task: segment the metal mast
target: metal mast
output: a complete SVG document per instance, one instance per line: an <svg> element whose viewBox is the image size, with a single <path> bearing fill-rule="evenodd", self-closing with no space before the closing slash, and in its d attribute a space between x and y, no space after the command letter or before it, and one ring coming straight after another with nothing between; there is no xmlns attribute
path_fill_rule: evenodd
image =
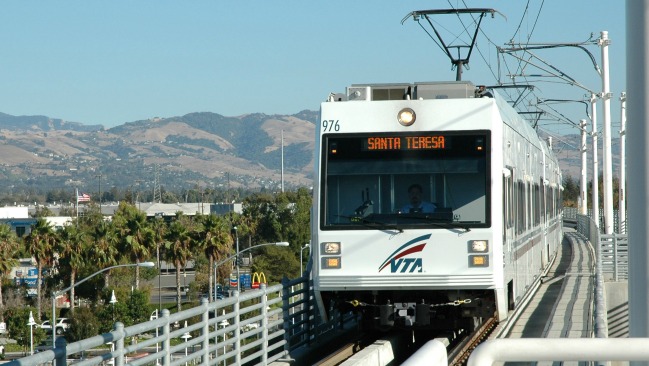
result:
<svg viewBox="0 0 649 366"><path fill-rule="evenodd" d="M159 171L159 165L155 164L154 177L154 187L153 198L153 202L161 203L161 193Z"/></svg>

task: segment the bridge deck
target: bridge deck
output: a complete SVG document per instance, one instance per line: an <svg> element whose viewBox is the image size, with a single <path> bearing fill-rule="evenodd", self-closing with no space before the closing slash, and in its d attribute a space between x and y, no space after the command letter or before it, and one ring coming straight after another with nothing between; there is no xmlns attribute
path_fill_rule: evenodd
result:
<svg viewBox="0 0 649 366"><path fill-rule="evenodd" d="M506 336L508 338L530 338L534 337L557 338L574 338L591 337L593 326L591 319L594 308L593 300L595 281L595 260L587 240L573 229L565 228L564 240L555 260L547 276L543 278L539 290L527 305L518 321L510 330Z"/></svg>

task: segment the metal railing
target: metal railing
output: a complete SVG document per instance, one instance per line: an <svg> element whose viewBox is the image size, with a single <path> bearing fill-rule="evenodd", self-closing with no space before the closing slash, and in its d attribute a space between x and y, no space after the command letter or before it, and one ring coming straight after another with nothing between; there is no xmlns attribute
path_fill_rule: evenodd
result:
<svg viewBox="0 0 649 366"><path fill-rule="evenodd" d="M105 364L126 365L153 365L174 366L194 364L216 365L225 364L267 365L274 361L290 359L289 352L317 342L318 338L332 330L341 328L355 319L348 314L336 314L328 323L323 323L315 306L312 284L309 278L311 261L303 277L292 280L285 278L281 284L250 291L210 303L204 299L200 306L173 314L163 309L161 318L126 327L116 322L114 331L65 345L65 338L58 339L56 348L9 362L9 366L20 365L30 366L49 363L56 359L57 366L62 366L73 362L81 366ZM587 217L575 214L574 218L577 222L577 230L589 239L591 243L601 243L594 248L599 258L597 267L614 278L625 278L628 274L628 240L622 235L603 236L596 225ZM605 315L600 312L603 306L598 300L603 297L601 287L604 277L598 274L596 317L596 336L605 338ZM586 339L562 339L578 349ZM92 350L94 355L81 360L80 355ZM127 344L127 339L140 338L140 342ZM543 339L527 339L531 343L547 341ZM184 339L177 342L172 346L172 339ZM555 355L556 349L549 351Z"/></svg>
<svg viewBox="0 0 649 366"><path fill-rule="evenodd" d="M577 227L577 231L586 237L592 243L594 248L601 256L602 264L601 262L602 270L605 280L619 281L628 279L628 265L629 261L628 252L628 234L621 234L617 233L609 234L601 234L600 229L590 217L582 215L576 215Z"/></svg>
<svg viewBox="0 0 649 366"><path fill-rule="evenodd" d="M267 365L275 361L289 358L289 352L315 342L329 331L343 327L356 320L348 314L340 314L332 308L332 319L328 322L322 322L316 309L310 276L311 262L309 262L303 277L292 280L284 278L281 284L241 293L234 292L234 296L210 303L204 298L199 306L172 314L166 309L162 309L162 316L156 319L126 327L121 323L115 323L114 331L68 344L63 337L57 339L56 348L8 362L9 366L30 366L50 363L56 359L56 366L64 366L70 363L82 366L112 364L117 366L130 365L151 365L174 366L195 364L208 365L234 364L239 365ZM83 354L93 354L84 359Z"/></svg>
<svg viewBox="0 0 649 366"><path fill-rule="evenodd" d="M604 290L604 283L606 279L615 281L628 278L628 239L626 234L614 234L608 235L600 233L600 227L590 217L571 212L571 210L564 210L564 220L577 220L577 231L586 237L593 246L596 258L595 321L595 338L559 338L555 339L543 338L490 340L478 346L471 356L468 362L468 366L492 364L496 361L502 362L515 361L519 362L536 361L593 361L599 364L604 364L603 360L636 361L649 361L649 352L646 347L649 339L645 338L608 338L608 332L606 308Z"/></svg>

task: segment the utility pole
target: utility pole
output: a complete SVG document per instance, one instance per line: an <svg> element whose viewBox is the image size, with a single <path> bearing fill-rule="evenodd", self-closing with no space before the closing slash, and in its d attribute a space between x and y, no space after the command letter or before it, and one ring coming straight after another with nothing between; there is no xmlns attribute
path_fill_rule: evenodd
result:
<svg viewBox="0 0 649 366"><path fill-rule="evenodd" d="M590 100L591 104L592 134L593 163L592 196L592 217L599 230L600 224L599 217L599 196L598 177L599 173L598 164L598 136L596 112L596 106L597 96L593 93Z"/></svg>
<svg viewBox="0 0 649 366"><path fill-rule="evenodd" d="M241 278L240 273L240 260L239 241L237 225L233 227L235 233L236 247L236 262L235 260L236 267L237 285L237 289L236 289L239 293L241 290L241 286L240 282Z"/></svg>
<svg viewBox="0 0 649 366"><path fill-rule="evenodd" d="M629 151L634 151L629 156L629 168L633 173L629 182L629 215L628 219L629 257L629 278L628 282L629 304L629 337L649 337L649 331L649 270L649 229L646 222L649 217L649 177L647 171L649 164L649 130L648 126L649 116L649 69L646 61L649 57L649 0L638 1L626 0L626 43L631 46L626 48L626 70L629 70L626 77L628 110L629 128ZM647 362L632 362L631 365L646 365Z"/></svg>
<svg viewBox="0 0 649 366"><path fill-rule="evenodd" d="M620 96L621 106L621 129L619 133L620 135L620 159L619 194L619 202L618 206L619 212L618 216L619 218L619 233L623 234L627 234L626 215L626 199L625 195L626 189L626 156L625 152L626 138L626 93L624 92Z"/></svg>
<svg viewBox="0 0 649 366"><path fill-rule="evenodd" d="M581 169L580 192L580 213L583 215L587 215L587 201L588 203L587 194L587 121L584 119L580 120L581 138L580 155L581 153Z"/></svg>
<svg viewBox="0 0 649 366"><path fill-rule="evenodd" d="M101 181L102 175L100 172L99 174L95 176L98 177L98 182L99 200L99 210L102 214L103 216L102 209L102 200L101 185Z"/></svg>
<svg viewBox="0 0 649 366"><path fill-rule="evenodd" d="M604 192L603 196L604 202L604 232L607 234L613 234L613 200L612 177L611 131L611 124L610 101L611 97L609 81L609 66L608 47L610 43L607 31L602 31L598 43L601 47L602 63L602 92L603 132L603 188Z"/></svg>
<svg viewBox="0 0 649 366"><path fill-rule="evenodd" d="M284 193L284 130L281 130L281 192Z"/></svg>

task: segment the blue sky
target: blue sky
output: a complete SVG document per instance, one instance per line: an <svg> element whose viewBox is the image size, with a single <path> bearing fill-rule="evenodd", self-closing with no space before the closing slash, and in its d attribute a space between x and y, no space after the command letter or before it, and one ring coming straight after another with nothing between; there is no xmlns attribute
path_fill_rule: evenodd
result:
<svg viewBox="0 0 649 366"><path fill-rule="evenodd" d="M613 123L619 122L619 104L617 100L625 85L625 34L624 3L607 1L510 0L506 1L371 1L330 0L325 2L299 1L138 1L41 1L5 0L0 7L0 112L16 115L41 115L89 124L102 124L107 127L153 117L171 117L193 112L213 112L228 116L257 112L269 114L292 114L304 109L316 110L330 92L342 92L349 84L452 80L456 77L448 59L412 18L401 24L401 19L413 10L476 7L491 7L503 14L484 19L477 49L463 78L478 84L496 84L498 77L498 54L494 45L504 46L507 41L551 43L584 41L603 30L609 31ZM586 54L576 49L542 50L537 54L593 90L601 90L601 82ZM544 79L535 93L544 98L582 99L586 91ZM439 17L439 28L459 34L462 26L454 15ZM540 124L558 133L576 133L568 124L549 121ZM572 107L561 113L576 121L585 117L582 107ZM600 49L596 46L586 46L600 64ZM516 65L511 57L506 64Z"/></svg>

